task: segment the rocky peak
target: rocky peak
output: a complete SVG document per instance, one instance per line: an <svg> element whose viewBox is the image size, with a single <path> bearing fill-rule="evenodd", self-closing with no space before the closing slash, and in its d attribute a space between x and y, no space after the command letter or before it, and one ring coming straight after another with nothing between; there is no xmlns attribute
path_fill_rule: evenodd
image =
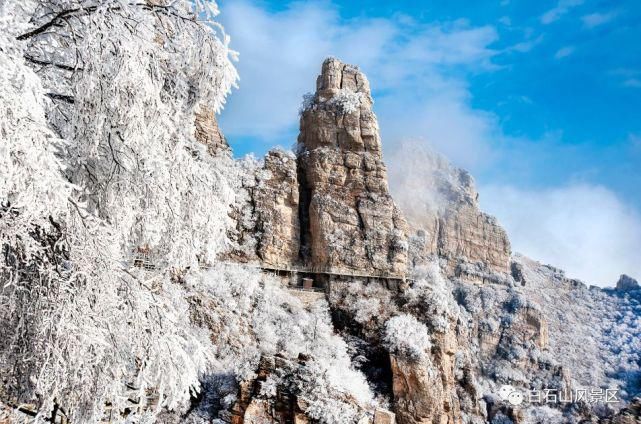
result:
<svg viewBox="0 0 641 424"><path fill-rule="evenodd" d="M616 289L620 291L624 291L639 290L639 284L637 280L627 275L623 274L620 277L616 285Z"/></svg>
<svg viewBox="0 0 641 424"><path fill-rule="evenodd" d="M302 251L304 260L314 267L335 270L363 270L377 274L403 274L406 268L407 254L407 227L405 221L390 195L387 182L387 171L382 159L381 144L376 116L373 112L369 84L365 76L355 67L331 58L323 62L322 71L317 80L317 93L307 99L301 114L298 154L301 207Z"/></svg>
<svg viewBox="0 0 641 424"><path fill-rule="evenodd" d="M402 144L395 148L391 158L393 172L390 178L394 196L409 221L413 233L419 233L420 237L412 239L417 250L411 254L419 257L436 256L446 259L448 274L469 277L478 281L500 282L508 278L511 252L509 240L507 234L494 217L486 214L480 210L474 180L468 172L452 165L442 156L421 145L413 144Z"/></svg>
<svg viewBox="0 0 641 424"><path fill-rule="evenodd" d="M331 57L323 62L321 74L317 77L317 92L313 95L308 95L303 106L301 121L301 130L298 139L302 149L312 150L318 147L337 147L347 151L370 151L376 159L381 160L381 144L376 117L371 109L373 104L367 78L357 67L343 63Z"/></svg>
<svg viewBox="0 0 641 424"><path fill-rule="evenodd" d="M356 93L362 93L372 105L369 83L365 75L355 66L343 63L339 60L335 58L327 58L323 63L321 73L317 78L317 94L322 98L327 100L332 98L343 90Z"/></svg>

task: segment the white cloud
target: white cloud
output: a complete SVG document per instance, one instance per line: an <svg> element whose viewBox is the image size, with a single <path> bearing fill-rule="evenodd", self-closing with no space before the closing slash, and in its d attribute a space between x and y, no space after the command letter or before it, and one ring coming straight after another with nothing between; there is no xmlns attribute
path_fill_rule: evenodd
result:
<svg viewBox="0 0 641 424"><path fill-rule="evenodd" d="M383 144L386 150L394 150L397 141L418 138L437 151L443 154L459 166L471 170L476 170L491 164L495 154L492 142L500 137L496 118L488 113L467 107L468 93L463 87L448 86L445 81L446 88L441 87L438 94L429 94L427 98L408 104L406 100L409 96L391 96L383 98L378 102L377 107L388 112L380 116L380 123L383 140L392 140L396 143Z"/></svg>
<svg viewBox="0 0 641 424"><path fill-rule="evenodd" d="M636 78L628 78L630 79L626 79L623 83L624 86L628 87L637 88L641 88L641 80Z"/></svg>
<svg viewBox="0 0 641 424"><path fill-rule="evenodd" d="M370 80L376 102L374 106L379 119L385 149L390 151L399 140L420 138L448 157L455 165L477 172L495 165L506 153L497 145L506 141L495 115L470 107L471 95L466 79L470 72L490 72L497 68L493 61L497 55L529 50L542 39L526 40L522 46L497 51L492 46L499 36L492 26L475 27L463 20L424 25L405 15L384 19L341 20L338 11L331 3L297 2L278 12L270 12L248 1L240 0L223 4L221 16L232 38L232 46L240 52L240 90L234 93L220 120L223 130L230 139L245 136L260 137L269 146L277 143L286 146L294 144L298 129L297 111L303 94L315 89L314 81L324 58L333 55L349 63L360 65ZM491 186L481 197L506 224L517 249L534 258L552 262L589 281L611 282L620 272L640 273L630 265L631 252L640 250L618 248L632 244L629 236L638 230L638 220L606 189L584 190L586 199L578 188L564 189L569 197L559 194L564 190L532 193ZM546 239L525 223L531 213L531 222L544 226L551 235ZM590 238L580 239L580 231L571 231L572 225L582 221ZM574 205L583 205L587 212L583 220ZM628 224L631 231L622 231L620 226L612 229L616 222ZM621 254L604 254L604 246ZM612 238L603 237L603 232L611 230ZM568 10L557 10L553 16L560 16ZM549 210L539 206L553 201ZM573 212L577 219L568 219Z"/></svg>
<svg viewBox="0 0 641 424"><path fill-rule="evenodd" d="M314 82L324 58L330 55L360 66L367 75L375 94L375 106L388 146L404 136L424 137L448 154L455 163L468 167L474 152L480 154L488 150L493 123L491 115L473 110L469 105L469 94L463 75L469 71L491 71L497 67L491 61L499 53L489 46L499 37L492 26L471 26L465 19L433 24L422 24L402 15L387 19L361 19L342 21L337 10L330 2L297 2L278 12L270 12L249 1L223 3L221 17L232 39L232 47L240 52L240 90L234 93L221 117L221 127L229 138L244 136L259 137L271 145L277 143L287 146L295 142L298 123L297 113L303 93L315 90ZM403 98L411 98L412 104L397 104Z"/></svg>
<svg viewBox="0 0 641 424"><path fill-rule="evenodd" d="M568 46L561 48L556 52L554 56L556 60L561 59L567 57L574 53L575 49L573 46Z"/></svg>
<svg viewBox="0 0 641 424"><path fill-rule="evenodd" d="M591 29L596 27L610 22L617 16L617 12L611 12L607 13L594 13L582 16L581 19L585 27Z"/></svg>
<svg viewBox="0 0 641 424"><path fill-rule="evenodd" d="M641 216L611 191L601 186L579 184L552 189L527 191L508 186L485 186L480 189L480 200L484 209L495 215L507 230L514 250L524 253L533 258L565 269L569 276L581 279L591 284L612 286L623 272L641 279L641 263L638 256L641 251Z"/></svg>
<svg viewBox="0 0 641 424"><path fill-rule="evenodd" d="M542 24L550 24L558 20L567 13L573 8L582 4L583 4L584 0L560 0L556 7L552 8L542 15L540 19Z"/></svg>
<svg viewBox="0 0 641 424"><path fill-rule="evenodd" d="M509 47L506 51L513 51L517 52L524 53L531 51L535 47L542 42L544 38L543 33L537 37L533 39L527 39L523 41L517 43Z"/></svg>
<svg viewBox="0 0 641 424"><path fill-rule="evenodd" d="M498 22L506 26L511 26L512 24L511 18L508 16L501 16L503 17L499 18Z"/></svg>
<svg viewBox="0 0 641 424"><path fill-rule="evenodd" d="M610 71L609 74L618 80L625 87L637 88L641 88L641 70L632 68L618 68Z"/></svg>
<svg viewBox="0 0 641 424"><path fill-rule="evenodd" d="M331 39L335 37L338 16L332 11L315 4L299 4L294 8L273 15L249 3L240 1L223 4L221 17L232 39L232 47L240 52L239 70L240 74L240 90L232 95L220 122L227 136L247 135L252 136L258 135L272 139L282 135L296 117L302 94L311 90L318 66L318 58L330 53L333 47Z"/></svg>

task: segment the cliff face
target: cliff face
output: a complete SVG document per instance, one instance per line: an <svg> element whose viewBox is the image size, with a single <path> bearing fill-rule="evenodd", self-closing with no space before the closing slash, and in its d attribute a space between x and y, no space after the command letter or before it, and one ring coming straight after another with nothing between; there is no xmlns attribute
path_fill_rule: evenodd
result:
<svg viewBox="0 0 641 424"><path fill-rule="evenodd" d="M300 241L299 198L299 186L297 176L297 159L292 153L279 150L274 150L269 152L260 163L249 159L242 163L245 168L244 177L238 184L236 201L231 212L236 226L229 235L231 246L224 256L230 259L241 262L254 262L273 267L286 267L299 263Z"/></svg>
<svg viewBox="0 0 641 424"><path fill-rule="evenodd" d="M299 191L297 180L296 160L291 154L281 151L271 151L265 156L263 168L266 174L262 185L254 193L253 199L257 216L257 230L261 235L257 249L258 256L262 262L274 266L293 263L297 261L300 248L300 227L298 215L299 199Z"/></svg>
<svg viewBox="0 0 641 424"><path fill-rule="evenodd" d="M377 121L373 112L368 82L364 75L354 67L330 58L325 62L317 82L317 92L309 101L302 112L296 159L284 152L274 151L268 153L262 164L256 165L242 188L245 192L236 206L238 227L234 238L239 245L245 243L245 249L238 248L231 256L246 261L256 260L267 265L291 266L296 265L339 274L357 271L374 275L403 276L407 269L407 224L389 193L385 166L383 162ZM256 241L248 244L248 239L253 237Z"/></svg>
<svg viewBox="0 0 641 424"><path fill-rule="evenodd" d="M302 212L307 249L304 259L315 267L334 270L365 270L377 274L405 274L407 258L407 225L389 193L385 166L383 162L377 121L373 112L368 81L360 71L335 59L324 61L321 74L318 78L316 95L302 112L298 154L302 189L305 193Z"/></svg>
<svg viewBox="0 0 641 424"><path fill-rule="evenodd" d="M227 257L240 262L253 262L267 268L303 270L312 279L325 272L333 274L325 291L335 330L348 343L354 365L362 371L379 400L378 412L369 411L365 422L418 424L578 422L582 419L595 420L597 415L611 415L617 406L561 403L516 405L499 395L506 384L522 393L547 389L566 391L581 387L610 387L619 389L626 400L638 393L641 357L633 344L623 350L616 338L641 340L640 326L629 322L624 313L641 316L641 290L629 277L622 277L617 290L588 289L582 282L565 278L563 272L511 253L508 236L495 219L480 210L473 178L433 152L400 146L394 150L390 192L379 132L367 79L358 69L332 58L324 61L314 94L306 98L300 117L300 133L295 153L272 151L261 161L244 161L245 177L240 183L233 215L237 227L229 234L232 242ZM255 379L241 386L231 422L312 422L302 399L284 383L268 398L257 389L269 375L298 375L304 372L305 360L264 359ZM392 350L386 340L390 319L401 316L413 317L427 331L430 349L418 360ZM609 422L623 422L638 409L634 404ZM318 302L317 296L302 303L308 307Z"/></svg>
<svg viewBox="0 0 641 424"><path fill-rule="evenodd" d="M230 152L230 148L225 138L218 125L216 118L215 113L212 109L203 106L196 114L195 125L195 136L196 140L205 145L210 153L214 156L222 152L228 153Z"/></svg>
<svg viewBox="0 0 641 424"><path fill-rule="evenodd" d="M468 172L452 166L445 158L425 148L407 144L396 147L390 159L394 166L390 180L394 196L413 229L412 233L420 232L421 256L437 256L446 260L446 272L451 275L466 275L479 281L500 279L510 272L510 243L506 232L493 217L481 211L478 204L478 194L475 187L474 180Z"/></svg>

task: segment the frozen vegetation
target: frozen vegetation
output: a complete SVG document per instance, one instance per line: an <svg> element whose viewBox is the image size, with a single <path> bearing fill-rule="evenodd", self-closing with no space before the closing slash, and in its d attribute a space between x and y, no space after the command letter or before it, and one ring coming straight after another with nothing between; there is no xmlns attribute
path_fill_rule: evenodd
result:
<svg viewBox="0 0 641 424"><path fill-rule="evenodd" d="M230 408L239 382L252 376L261 355L278 353L295 359L302 352L312 357L306 368L308 377L291 381L310 403L310 414L327 423L356 421L373 400L364 378L351 367L345 343L333 334L327 310L320 306L308 312L273 281L256 270L218 265L217 255L226 244L230 207L248 167L224 156L212 158L194 138L194 115L203 108L219 111L237 78L226 34L214 19L218 11L215 2L185 1L140 3L124 1L7 1L0 3L0 132L3 138L0 147L0 242L2 246L0 308L0 370L4 413L19 404L33 404L39 421L47 419L52 410L62 408L72 422L95 422L107 417L146 422L165 411L185 412L203 385L221 408ZM203 408L197 407L191 415L193 420ZM146 267L133 266L142 259Z"/></svg>
<svg viewBox="0 0 641 424"><path fill-rule="evenodd" d="M524 389L583 387L617 388L626 403L641 391L641 291L631 279L622 279L618 289L589 288L556 269L510 253L507 237L494 218L479 212L473 181L467 172L451 167L445 159L408 144L397 151L390 173L408 217L420 227L409 229L387 190L378 130L365 77L354 67L332 59L323 64L332 72L330 96L306 95L301 114L308 112L307 135L319 138L318 159L314 184L327 187L349 174L355 178L350 192L341 187L316 199L320 218L313 223L320 233L330 224L339 230L326 236L327 250L338 265L383 266L376 271L403 271L407 276L334 278L326 299L306 304L285 287L283 279L249 265L261 248L277 256L283 233L291 242L302 223L268 221L296 217L307 188L296 183L299 157L289 152L272 153L270 164L251 157L236 162L226 153L215 154L195 135L198 116L219 111L238 80L228 36L217 20L218 9L214 1L42 0L0 0L0 315L0 421L44 422L61 413L73 422L186 423L230 423L240 408L261 405L272 415L279 404L322 424L365 423L393 408L402 424L442 420L470 423L560 423L612 413L610 405L526 405L519 415L495 395L502 384ZM354 151L342 152L333 145L337 121L351 138L342 140ZM338 76L349 75L353 88L335 87ZM220 259L231 250L246 264ZM274 175L283 170L292 171L280 182ZM292 247L296 256L310 246ZM258 205L256 192L267 193Z"/></svg>

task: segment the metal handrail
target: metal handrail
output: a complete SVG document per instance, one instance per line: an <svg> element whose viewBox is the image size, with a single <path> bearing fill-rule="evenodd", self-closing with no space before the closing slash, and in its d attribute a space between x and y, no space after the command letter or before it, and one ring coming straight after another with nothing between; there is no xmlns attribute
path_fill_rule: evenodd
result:
<svg viewBox="0 0 641 424"><path fill-rule="evenodd" d="M406 275L395 274L373 273L363 273L356 270L342 269L336 269L329 267L305 266L286 264L281 265L249 263L243 263L228 261L221 261L222 263L230 265L242 265L258 269L269 271L282 271L291 273L293 272L311 274L320 274L361 278L372 278L396 280L407 280ZM134 257L132 265L138 267L148 270L154 270L156 266L150 255L143 253L139 253ZM204 269L210 269L212 265L202 264L199 266Z"/></svg>

